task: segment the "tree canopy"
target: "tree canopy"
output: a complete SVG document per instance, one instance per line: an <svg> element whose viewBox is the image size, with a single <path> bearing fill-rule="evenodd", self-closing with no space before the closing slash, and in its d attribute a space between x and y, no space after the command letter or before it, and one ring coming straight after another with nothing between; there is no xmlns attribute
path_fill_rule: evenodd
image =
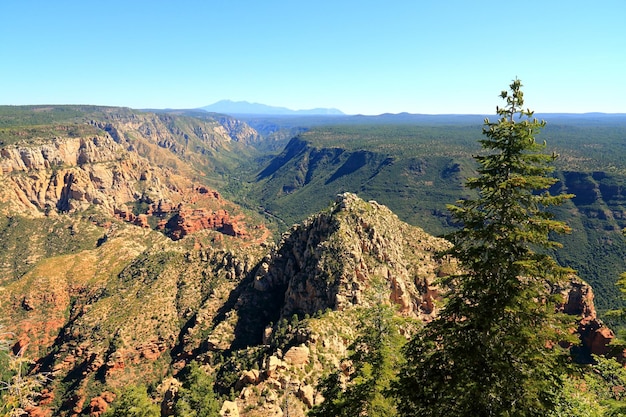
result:
<svg viewBox="0 0 626 417"><path fill-rule="evenodd" d="M550 239L550 233L565 233L569 229L564 223L554 220L547 207L560 204L572 196L550 194L549 189L557 180L550 176L555 155L544 153L546 145L535 141L535 135L545 126L545 122L534 119L532 111L525 109L521 82L517 79L499 96L506 101L505 107L496 109L500 118L495 123L485 118L481 143L484 153L476 157L478 177L467 179L466 187L477 192L477 198L460 201L448 208L463 227L449 237L454 246L445 253L458 258L464 272L443 278L441 284L450 291L440 316L409 342L405 351L406 360L395 388L399 400L398 409L401 415L442 416L516 416L543 415L554 406L560 391L562 365L568 355L556 343L567 337L551 301L551 285L557 285L571 270L560 267L546 251L559 245Z"/></svg>

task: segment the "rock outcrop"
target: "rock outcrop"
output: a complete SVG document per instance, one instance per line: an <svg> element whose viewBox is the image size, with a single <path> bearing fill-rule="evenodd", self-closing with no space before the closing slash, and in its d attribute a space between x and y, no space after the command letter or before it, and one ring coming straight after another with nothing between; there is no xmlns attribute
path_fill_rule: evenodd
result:
<svg viewBox="0 0 626 417"><path fill-rule="evenodd" d="M250 144L257 142L262 138L257 131L252 128L246 123L228 116L221 116L217 119L223 128L225 133L234 140L241 143Z"/></svg>
<svg viewBox="0 0 626 417"><path fill-rule="evenodd" d="M228 235L238 237L244 237L248 235L241 223L240 219L232 218L226 210L211 211L204 208L197 209L183 208L178 211L164 226L168 235L174 240L178 240L188 235L200 230L216 230Z"/></svg>
<svg viewBox="0 0 626 417"><path fill-rule="evenodd" d="M171 412L180 384L175 378L191 359L211 364L246 357L246 366L215 365L225 377L217 380L220 390L236 389L237 399L223 403L222 415L302 415L321 400L313 387L329 366L350 373L350 363L340 361L357 335L358 312L377 303L393 305L406 321L414 324L431 320L438 315L440 292L435 279L457 271L456 261L436 256L450 244L400 220L388 208L348 193L339 195L332 207L289 229L277 246L265 242L270 232L262 225L251 223L242 210L199 181L211 166L211 157L258 139L253 129L230 118L186 121L170 116L110 110L98 120L91 120L90 134L21 141L0 148L0 209L4 213L46 219L46 235L35 230L13 245L14 258L2 258L0 282L0 311L15 336L13 348L36 360L35 370L50 372L50 384L36 412L46 413L53 402L69 415L102 415L114 398L113 390L133 383L157 383L169 375L170 381L160 394L163 411ZM581 316L577 330L590 353L604 353L614 334L597 319L590 287L575 281L564 293L563 312ZM54 236L58 225L68 240L80 234L92 236L57 254ZM344 168L356 169L371 156L358 154ZM219 246L220 238L231 245Z"/></svg>
<svg viewBox="0 0 626 417"><path fill-rule="evenodd" d="M583 349L585 350L584 354L604 355L610 352L610 343L615 337L614 332L603 323L597 316L594 304L594 294L591 286L573 277L569 286L564 292L564 303L561 309L564 313L580 317L578 324L577 333L579 334Z"/></svg>
<svg viewBox="0 0 626 417"><path fill-rule="evenodd" d="M254 288L259 292L284 291L284 303L280 316L289 317L293 314L314 314L327 308L341 310L353 305L367 305L375 302L388 301L397 305L401 314L413 316L425 320L431 319L437 312L435 300L438 296L437 290L433 283L437 276L455 268L453 260L435 258L436 253L449 245L446 241L429 235L420 229L403 223L387 208L375 202L365 202L353 194L341 194L330 210L315 216L296 226L284 237L279 249L261 264L254 281ZM382 292L375 289L376 282L381 286Z"/></svg>
<svg viewBox="0 0 626 417"><path fill-rule="evenodd" d="M58 392L64 406L74 414L102 415L113 398L109 391L139 381L158 381L169 372L175 374L192 358L208 362L217 355L235 350L256 359L257 368L240 370L231 379L238 398L223 405L223 414L251 416L257 407L267 414L303 415L322 399L313 386L329 366L349 372L352 365L341 361L357 334L355 312L374 303L394 304L399 313L417 322L430 320L437 315L439 293L435 278L458 271L455 261L434 256L450 244L400 221L389 209L375 202L366 202L351 194L341 194L331 208L292 228L270 253L243 260L231 254L207 249L182 252L177 243L150 229L125 226L111 232L108 239L95 249L54 262L47 262L6 288L0 297L3 312L18 310L26 319L19 322L23 329L33 330L21 334L20 346L39 345L42 351L52 352L38 361L57 381L69 380L79 388L71 393ZM581 317L579 330L585 345L593 352L601 353L610 337L596 317L591 289L584 283L576 281L564 290L563 312ZM150 203L145 212L155 216L182 208L161 200ZM189 201L216 200L222 197L206 188L197 189ZM162 390L162 409L171 410L177 388ZM97 377L104 390L98 395L86 397L89 381ZM112 279L97 272L118 261L121 272Z"/></svg>
<svg viewBox="0 0 626 417"><path fill-rule="evenodd" d="M0 207L6 215L19 213L34 217L81 212L93 209L144 228L156 228L176 240L202 230L214 230L233 237L261 241L269 237L269 232L261 227L251 234L247 228L245 219L235 205L225 200L215 191L191 181L189 177L193 172L185 161L186 155L180 141L190 142L192 134L171 126L175 119L170 115L141 115L121 112L108 115L114 120L106 122L91 122L98 134L78 137L54 137L20 142L0 148ZM231 143L230 131L215 120L200 121L192 118L190 123L201 141L207 146L217 149L219 144ZM246 125L228 119L223 122L237 131L242 141L253 140L254 131ZM167 149L166 154L149 148L156 145L156 149Z"/></svg>
<svg viewBox="0 0 626 417"><path fill-rule="evenodd" d="M150 166L146 160L133 153L127 152L106 133L100 136L76 138L53 138L46 143L29 146L8 146L0 149L0 166L2 170L2 185L0 189L0 200L7 203L7 212L18 213L26 213L36 216L53 212L73 212L86 209L91 206L99 206L111 213L117 205L133 201L141 196L140 189L148 190L154 195L167 196L176 188L174 183L162 183L160 179L172 177ZM153 173L148 181L146 173Z"/></svg>
<svg viewBox="0 0 626 417"><path fill-rule="evenodd" d="M151 228L152 224L157 225L153 228L164 233L173 240L179 240L198 231L207 230L214 230L226 235L242 239L249 238L250 234L246 228L245 219L243 215L232 216L224 207L234 207L220 197L219 192L200 186L183 193L183 201L177 204L162 199L148 204L144 213L135 214L126 206L114 208L114 215L119 219L144 228ZM261 235L261 239L267 238L270 234L263 231ZM259 235L259 230L265 227L259 226L256 234ZM209 207L221 207L213 210Z"/></svg>

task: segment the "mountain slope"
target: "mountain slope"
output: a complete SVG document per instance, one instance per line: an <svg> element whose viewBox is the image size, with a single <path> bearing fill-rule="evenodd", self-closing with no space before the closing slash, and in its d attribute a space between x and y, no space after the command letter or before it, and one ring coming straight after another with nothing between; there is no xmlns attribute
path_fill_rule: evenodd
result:
<svg viewBox="0 0 626 417"><path fill-rule="evenodd" d="M200 321L200 314L217 310L240 275L246 274L265 250L264 245L271 235L264 225L205 184L206 177L216 174L213 166L223 166L226 157L235 160L248 150L244 142L256 134L239 123L165 114L142 113L127 109L71 107L1 108L0 113L11 114L15 124L6 122L0 133L4 141L0 150L0 208L4 217L0 224L0 306L2 324L12 335L13 350L36 360L35 372L45 370L52 379L44 403L67 414L82 412L101 387L115 388L147 379L159 380L170 367L173 359L188 351L187 346L201 345L197 335L184 342L178 335L191 319Z"/></svg>
<svg viewBox="0 0 626 417"><path fill-rule="evenodd" d="M257 170L255 180L248 184L246 198L260 203L262 209L279 219L287 226L324 207L337 193L354 192L366 199L373 199L387 205L403 220L421 227L435 235L445 234L455 227L445 206L467 196L463 181L476 174L473 155L478 152L477 142L481 137L480 125L466 125L462 119L453 124L383 124L339 124L323 127L315 127L293 138L281 151ZM626 133L624 119L616 116L599 122L589 118L573 119L561 118L553 125L548 124L542 136L547 139L549 148L559 155L555 163L556 175L560 180L551 191L573 193L578 196L563 207L555 209L556 216L572 226L573 234L557 237L565 246L555 254L562 264L578 269L580 275L596 289L598 307L603 315L608 310L625 305L614 283L621 272L626 270L626 241L621 231L626 225L623 191L626 181L625 155L622 137Z"/></svg>
<svg viewBox="0 0 626 417"><path fill-rule="evenodd" d="M238 245L236 251L190 247L152 230L119 222L104 240L78 252L39 260L34 268L5 284L0 296L2 313L19 339L15 348L25 348L30 356L38 359L38 371L49 371L53 377L45 403L59 414L72 415L90 411L90 404L112 396L106 394L129 384L151 383L159 387L154 395L161 402L175 395L170 374L175 376L191 359L212 365L219 391L240 393L232 405L243 417L285 412L299 416L320 400L314 388L321 375L341 366L351 341L358 336L358 318L364 308L381 302L393 305L404 318L402 326L410 334L437 313L439 292L435 284L436 277L456 272L455 262L435 255L449 244L399 220L389 209L374 202L366 202L351 194L343 194L328 209L293 227L274 249L261 245ZM581 324L590 345L604 348L607 333L595 319L590 288L579 283L565 291L564 311L584 316Z"/></svg>
<svg viewBox="0 0 626 417"><path fill-rule="evenodd" d="M202 109L209 112L231 114L280 115L343 115L344 113L339 110L332 108L318 108L306 110L292 110L285 107L270 106L258 103L252 103L245 101L240 101L222 100L212 104L202 107Z"/></svg>
<svg viewBox="0 0 626 417"><path fill-rule="evenodd" d="M354 192L365 198L384 202L396 212L401 214L404 220L428 229L432 233L441 233L449 227L445 204L464 195L462 184L463 178L471 173L472 162L455 157L454 152L438 152L434 150L418 154L400 153L392 149L393 144L380 143L370 147L366 145L353 148L350 143L342 142L341 135L325 144L323 140L309 139L318 132L311 131L292 139L280 154L267 164L258 174L252 192L255 199L261 203L265 210L282 219L287 224L299 221L303 215L319 210L331 201L335 193ZM430 198L419 198L426 195Z"/></svg>
<svg viewBox="0 0 626 417"><path fill-rule="evenodd" d="M362 149L362 140L352 140L345 130L334 131L343 146L327 146L333 138L299 137L258 176L258 183L286 198L315 185L321 194L308 202L331 205L289 229L277 245L258 217L226 199L208 184L233 171L216 169L256 151L248 145L256 140L255 133L239 122L182 114L137 112L129 109L69 107L65 108L1 109L13 119L1 127L0 165L3 169L0 180L0 323L12 336L12 349L36 361L31 373L45 372L50 379L38 399L38 411L53 410L55 415L101 414L123 387L134 384L149 385L151 397L170 413L187 365L196 360L216 381L216 389L222 397L235 393L225 404L243 416L302 415L321 399L315 388L320 377L336 369L350 369L342 360L359 332L359 319L373 302L392 305L405 335L410 335L437 313L441 301L435 278L457 271L454 260L436 256L448 243L400 220L390 209L374 201L367 202L348 192L323 198L321 192L336 184L351 185L350 178L366 179L371 184L389 184L406 175L417 189L449 192L436 180L459 179L469 167L437 163L454 160L460 148L428 141L429 158L399 158L393 147L407 151L407 136L386 140L383 149ZM583 348L600 354L614 335L596 319L591 288L576 279L570 288L556 288L564 296L563 311L580 316L578 330L584 340ZM614 191L604 179L593 179L605 192ZM290 190L279 184L286 178L292 178ZM605 198L619 201L620 191Z"/></svg>

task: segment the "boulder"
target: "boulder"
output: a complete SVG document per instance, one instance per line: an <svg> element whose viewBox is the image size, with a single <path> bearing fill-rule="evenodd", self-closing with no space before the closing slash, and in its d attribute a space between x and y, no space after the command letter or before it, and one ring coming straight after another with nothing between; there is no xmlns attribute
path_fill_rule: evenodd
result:
<svg viewBox="0 0 626 417"><path fill-rule="evenodd" d="M108 392L103 392L102 394L96 397L92 398L87 408L88 412L91 417L99 417L103 415L107 411L109 404L113 402L115 398L115 394Z"/></svg>
<svg viewBox="0 0 626 417"><path fill-rule="evenodd" d="M260 380L260 372L257 370L245 370L241 375L239 379L236 384L236 389L239 390L248 385L253 384L257 384Z"/></svg>
<svg viewBox="0 0 626 417"><path fill-rule="evenodd" d="M227 400L223 404L220 410L220 416L223 417L239 417L239 412L238 407L236 402Z"/></svg>
<svg viewBox="0 0 626 417"><path fill-rule="evenodd" d="M315 392L314 388L310 385L301 385L298 390L297 395L298 398L303 401L303 402L308 408L312 408L315 403Z"/></svg>
<svg viewBox="0 0 626 417"><path fill-rule="evenodd" d="M284 358L285 362L289 364L298 366L303 365L309 362L309 357L310 351L308 347L303 344L299 346L295 346L291 348L285 353Z"/></svg>

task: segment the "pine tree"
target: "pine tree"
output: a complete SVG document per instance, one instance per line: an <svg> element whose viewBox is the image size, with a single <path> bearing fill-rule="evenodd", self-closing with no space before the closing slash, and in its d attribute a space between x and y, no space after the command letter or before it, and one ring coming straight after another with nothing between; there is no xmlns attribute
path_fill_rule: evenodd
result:
<svg viewBox="0 0 626 417"><path fill-rule="evenodd" d="M380 417L391 417L396 415L395 405L392 397L388 395L390 384L395 377L401 359L400 348L406 341L400 334L393 307L385 304L379 299L372 307L363 309L358 330L360 335L351 346L352 352L348 358L352 363L353 370L343 388L340 373L332 373L320 383L321 392L325 399L321 404L313 408L308 415L312 417L352 417L357 416Z"/></svg>
<svg viewBox="0 0 626 417"><path fill-rule="evenodd" d="M567 355L556 344L565 337L551 301L549 283L561 280L571 271L561 267L545 252L559 245L551 240L548 234L568 232L566 224L554 220L546 208L564 202L570 195L551 195L548 190L556 181L550 174L552 170L551 163L557 156L544 153L546 145L535 142L535 135L545 126L545 122L536 120L530 110L523 110L524 101L521 82L517 78L501 96L506 102L505 108L497 108L498 122L485 121L481 143L485 154L475 157L478 164L478 177L467 179L466 186L478 193L476 198L459 201L448 209L464 227L450 236L453 246L446 254L457 258L465 272L442 279L442 287L451 289L447 301L439 317L408 343L405 352L407 361L395 386L400 414L408 416L542 416L555 405L560 387L561 366Z"/></svg>
<svg viewBox="0 0 626 417"><path fill-rule="evenodd" d="M175 406L175 416L186 417L219 417L220 405L213 390L214 382L213 378L200 367L197 362L193 361L188 366L185 373L182 386L177 395L177 400Z"/></svg>
<svg viewBox="0 0 626 417"><path fill-rule="evenodd" d="M113 403L111 408L104 414L104 417L160 417L160 409L157 405L153 403L147 392L146 387L140 386L130 386L125 388L119 398Z"/></svg>

